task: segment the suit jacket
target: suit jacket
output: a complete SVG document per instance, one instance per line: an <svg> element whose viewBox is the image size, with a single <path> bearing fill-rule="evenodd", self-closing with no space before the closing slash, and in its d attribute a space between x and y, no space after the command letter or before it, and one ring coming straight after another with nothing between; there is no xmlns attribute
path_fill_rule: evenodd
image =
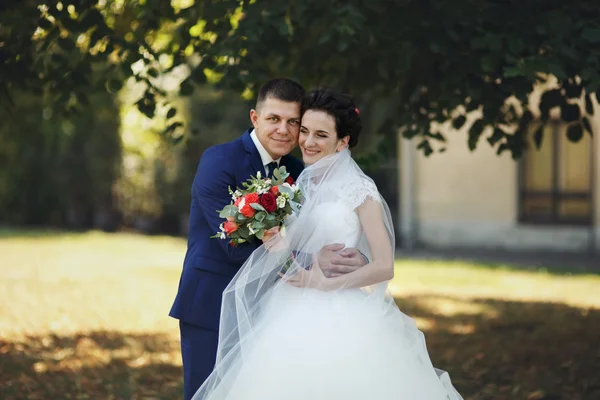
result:
<svg viewBox="0 0 600 400"><path fill-rule="evenodd" d="M251 138L249 129L239 138L233 141L208 148L202 155L193 183L190 215L188 244L177 294L169 314L172 317L206 329L218 330L223 291L249 256L262 242L244 243L236 247L230 246L228 239L215 239L210 237L219 231L219 226L224 220L216 213L231 201L228 186L233 190L259 171L265 176L264 167L258 151ZM303 168L302 161L290 155L281 158L279 166L285 166L293 178L297 179Z"/></svg>

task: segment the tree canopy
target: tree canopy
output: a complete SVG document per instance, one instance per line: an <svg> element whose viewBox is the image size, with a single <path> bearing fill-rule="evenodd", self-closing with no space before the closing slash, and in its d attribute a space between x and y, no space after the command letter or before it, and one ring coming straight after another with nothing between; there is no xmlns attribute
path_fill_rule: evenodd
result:
<svg viewBox="0 0 600 400"><path fill-rule="evenodd" d="M307 0L276 1L190 0L66 0L60 1L4 0L0 6L0 101L10 100L14 91L31 90L54 97L56 108L75 113L91 89L118 91L125 80L133 77L147 86L136 105L150 118L169 97L159 78L185 65L190 75L179 84L179 95L190 95L197 84L209 83L234 90L251 99L262 82L276 76L290 76L308 87L330 85L353 94L363 104L380 104L381 132L392 134L400 128L406 137L414 138L425 155L433 152L432 141L445 141L445 137L433 127L450 119L457 130L465 124L467 112L480 110L480 117L469 127L467 145L474 150L482 137L500 153L508 150L514 158L520 157L531 135L538 147L542 140L542 129L531 129L554 117L553 109L560 109L560 118L569 124L567 137L574 142L592 130L589 118L600 95L600 7L596 0L581 0L576 3L553 0L420 0L359 0L337 1ZM184 129L174 107L164 111L171 122L164 133L178 137ZM555 78L557 83L546 85L539 104L530 102L535 86Z"/></svg>

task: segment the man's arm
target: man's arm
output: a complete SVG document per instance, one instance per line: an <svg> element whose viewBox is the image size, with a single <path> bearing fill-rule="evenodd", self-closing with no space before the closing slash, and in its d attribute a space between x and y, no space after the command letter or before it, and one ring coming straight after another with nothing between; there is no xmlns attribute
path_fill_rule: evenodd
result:
<svg viewBox="0 0 600 400"><path fill-rule="evenodd" d="M215 152L209 149L202 156L192 188L192 195L197 206L209 225L212 232L216 233L220 231L219 226L225 220L219 216L217 211L230 204L231 198L228 191L228 187L235 189L236 180L234 176L226 167L231 161L221 156L213 154ZM233 262L244 262L250 255L261 243L245 243L235 246L229 245L229 239L215 239L221 246L229 258Z"/></svg>
<svg viewBox="0 0 600 400"><path fill-rule="evenodd" d="M347 248L342 244L329 244L331 245L324 246L319 253L318 258L319 264L326 277L330 278L348 274L368 264L369 262L368 258L357 249L355 248Z"/></svg>

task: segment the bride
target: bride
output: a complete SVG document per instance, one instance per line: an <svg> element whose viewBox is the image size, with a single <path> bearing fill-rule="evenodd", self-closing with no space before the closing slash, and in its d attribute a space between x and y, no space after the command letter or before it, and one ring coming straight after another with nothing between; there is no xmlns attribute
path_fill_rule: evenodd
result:
<svg viewBox="0 0 600 400"><path fill-rule="evenodd" d="M194 396L193 400L281 400L333 400L401 399L406 400L462 400L446 373L433 367L428 354L423 334L417 328L413 320L400 311L387 290L387 283L394 275L394 231L389 211L372 180L364 174L351 157L349 148L357 144L361 123L358 110L348 97L332 91L316 90L307 94L304 101L299 143L306 166L297 183L305 196L302 209L287 222L285 231L271 238L253 253L224 292L221 316L217 359L214 371ZM325 276L318 263L316 254L323 246L332 243L343 243L348 247L357 247L371 262L347 275Z"/></svg>

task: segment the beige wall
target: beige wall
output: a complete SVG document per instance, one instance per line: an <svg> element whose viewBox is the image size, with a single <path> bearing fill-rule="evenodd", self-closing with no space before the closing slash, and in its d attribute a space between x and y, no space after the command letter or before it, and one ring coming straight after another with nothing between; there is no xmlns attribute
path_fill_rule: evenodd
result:
<svg viewBox="0 0 600 400"><path fill-rule="evenodd" d="M405 241L411 238L418 243L431 246L488 247L525 250L546 249L574 251L586 251L590 248L591 230L585 227L570 227L523 225L518 223L518 163L512 160L507 152L500 156L496 155L483 136L474 152L468 151L466 130L445 132L448 140L445 153L435 153L426 158L415 147L416 143L401 139L400 157L401 217L402 234ZM595 175L596 185L595 197L596 227L596 248L600 250L600 171ZM600 170L600 140L593 140L596 151L596 172ZM594 120L596 133L600 136L600 117Z"/></svg>
<svg viewBox="0 0 600 400"><path fill-rule="evenodd" d="M592 141L592 145L594 146L594 169L595 187L594 198L596 222L595 240L597 252L600 252L600 105L594 100L595 116L591 119L591 123L594 134Z"/></svg>

